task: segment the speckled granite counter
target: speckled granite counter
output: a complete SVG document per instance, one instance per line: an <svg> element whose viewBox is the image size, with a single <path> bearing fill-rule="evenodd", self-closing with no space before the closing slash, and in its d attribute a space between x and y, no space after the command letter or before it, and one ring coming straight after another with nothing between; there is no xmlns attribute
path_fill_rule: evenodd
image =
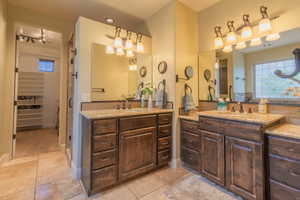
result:
<svg viewBox="0 0 300 200"><path fill-rule="evenodd" d="M113 118L130 116L145 115L152 114L165 113L169 113L174 111L171 109L162 109L154 108L150 110L149 110L146 108L134 108L132 109L121 110L111 109L96 110L86 111L81 111L81 115L88 119L98 119Z"/></svg>
<svg viewBox="0 0 300 200"><path fill-rule="evenodd" d="M286 123L273 127L266 130L266 133L272 135L286 137L298 139L300 139L300 125L295 125L287 123Z"/></svg>
<svg viewBox="0 0 300 200"><path fill-rule="evenodd" d="M189 115L180 115L179 118L182 119L193 121L198 121L199 119L199 115L195 114L191 114Z"/></svg>

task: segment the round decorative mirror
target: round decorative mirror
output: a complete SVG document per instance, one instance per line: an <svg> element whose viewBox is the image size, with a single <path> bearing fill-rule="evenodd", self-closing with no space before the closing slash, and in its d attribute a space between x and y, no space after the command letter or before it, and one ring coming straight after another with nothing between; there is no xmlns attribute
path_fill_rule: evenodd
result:
<svg viewBox="0 0 300 200"><path fill-rule="evenodd" d="M140 68L139 73L141 77L145 77L147 74L147 68L144 66Z"/></svg>
<svg viewBox="0 0 300 200"><path fill-rule="evenodd" d="M187 79L191 79L193 77L194 73L193 67L191 66L187 66L185 69L185 75Z"/></svg>
<svg viewBox="0 0 300 200"><path fill-rule="evenodd" d="M204 72L204 77L207 82L209 82L209 81L211 78L211 71L208 69L207 68Z"/></svg>
<svg viewBox="0 0 300 200"><path fill-rule="evenodd" d="M165 61L161 61L158 65L158 71L161 73L159 74L164 74L167 70L167 62Z"/></svg>

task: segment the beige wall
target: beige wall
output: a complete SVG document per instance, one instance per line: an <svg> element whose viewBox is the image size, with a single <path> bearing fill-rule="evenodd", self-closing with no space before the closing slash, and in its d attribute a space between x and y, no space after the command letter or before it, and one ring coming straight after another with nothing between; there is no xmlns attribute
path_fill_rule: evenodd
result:
<svg viewBox="0 0 300 200"><path fill-rule="evenodd" d="M7 133L6 135L3 127L4 127L4 98L3 99L5 86L4 83L4 73L6 64L6 60L7 34L7 5L6 0L1 0L0 3L0 98L0 148L0 159L1 161L1 157L4 153L8 153L7 149L10 147L8 147L7 138Z"/></svg>
<svg viewBox="0 0 300 200"><path fill-rule="evenodd" d="M251 21L255 21L261 19L259 8L262 4L269 8L269 14L274 15L281 14L280 18L273 21L273 26L275 31L280 32L286 31L300 26L300 5L298 0L256 0L247 1L235 0L224 0L207 9L200 12L198 17L199 21L199 45L200 51L205 51L212 50L213 48L215 34L214 33L214 27L218 25L222 26L222 30L224 33L227 32L226 22L230 20L234 20L236 25L237 26L242 24L242 15L248 13L246 14L250 14Z"/></svg>
<svg viewBox="0 0 300 200"><path fill-rule="evenodd" d="M254 92L253 87L254 86L253 81L254 80L253 69L256 64L265 63L273 61L275 61L287 59L291 59L295 58L292 52L295 48L300 48L300 43L295 43L297 44L293 44L277 47L271 48L266 50L249 53L244 54L245 61L246 77L246 91L249 92Z"/></svg>
<svg viewBox="0 0 300 200"><path fill-rule="evenodd" d="M9 5L8 10L8 46L7 50L8 56L8 61L7 66L5 70L5 78L4 83L6 87L4 97L4 104L6 116L4 119L4 126L3 126L5 138L5 152L11 152L12 143L13 121L13 113L14 79L15 55L15 40L16 26L21 24L30 26L35 27L42 27L48 30L54 31L63 34L63 47L62 45L63 52L61 52L62 63L61 80L60 84L62 87L60 91L60 99L63 99L60 103L60 110L62 111L60 114L60 126L59 133L60 131L59 142L60 144L64 144L66 140L66 127L67 89L67 43L70 35L73 29L73 22L66 20L45 16L44 14L31 11L31 10L16 7Z"/></svg>

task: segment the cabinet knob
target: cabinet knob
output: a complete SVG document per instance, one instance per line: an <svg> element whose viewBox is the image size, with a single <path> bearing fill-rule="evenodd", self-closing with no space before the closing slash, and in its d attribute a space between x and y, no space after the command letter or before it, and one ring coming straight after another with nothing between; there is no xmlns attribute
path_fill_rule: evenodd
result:
<svg viewBox="0 0 300 200"><path fill-rule="evenodd" d="M287 150L290 152L295 152L295 149L291 148Z"/></svg>
<svg viewBox="0 0 300 200"><path fill-rule="evenodd" d="M296 172L292 171L294 170L289 170L289 174L293 176L297 176L296 177L300 176L300 174Z"/></svg>

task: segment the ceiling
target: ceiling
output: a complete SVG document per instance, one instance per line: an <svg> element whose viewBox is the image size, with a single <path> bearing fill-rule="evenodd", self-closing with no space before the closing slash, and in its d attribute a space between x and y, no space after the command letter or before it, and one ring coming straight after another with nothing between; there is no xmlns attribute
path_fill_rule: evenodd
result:
<svg viewBox="0 0 300 200"><path fill-rule="evenodd" d="M107 17L115 19L117 25L125 25L132 28L137 24L148 18L157 12L161 8L173 0L37 0L8 0L9 3L15 6L22 7L29 9L51 16L73 20L76 20L78 16L82 16L96 20L100 21L104 21L104 18ZM216 3L221 0L179 0L183 3L197 11L202 10Z"/></svg>

